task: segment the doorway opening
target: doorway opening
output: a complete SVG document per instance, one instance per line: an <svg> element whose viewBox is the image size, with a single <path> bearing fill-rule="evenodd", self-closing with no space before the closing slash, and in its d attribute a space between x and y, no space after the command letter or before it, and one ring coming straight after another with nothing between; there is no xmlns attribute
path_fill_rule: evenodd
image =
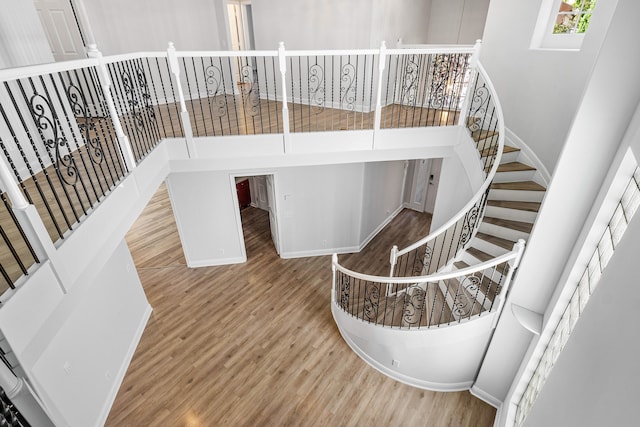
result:
<svg viewBox="0 0 640 427"><path fill-rule="evenodd" d="M410 161L409 169L410 173L407 177L408 184L410 184L410 192L407 207L415 211L433 214L442 166L442 159L419 159Z"/></svg>
<svg viewBox="0 0 640 427"><path fill-rule="evenodd" d="M275 186L275 174L249 174L247 175L236 175L232 176L235 185L238 214L239 233L241 238L242 248L247 259L258 255L267 247L274 247L276 254L280 253Z"/></svg>
<svg viewBox="0 0 640 427"><path fill-rule="evenodd" d="M85 39L82 33L76 10L71 0L33 0L34 4L42 25L55 61L64 61L78 59L83 59L87 57L85 49Z"/></svg>
<svg viewBox="0 0 640 427"><path fill-rule="evenodd" d="M253 27L252 7L250 0L229 0L227 3L227 10L231 47L235 51L240 51L255 50L255 41ZM237 57L235 61L236 68L235 77L238 87L243 90L243 85L247 85L257 80L257 69L254 57Z"/></svg>

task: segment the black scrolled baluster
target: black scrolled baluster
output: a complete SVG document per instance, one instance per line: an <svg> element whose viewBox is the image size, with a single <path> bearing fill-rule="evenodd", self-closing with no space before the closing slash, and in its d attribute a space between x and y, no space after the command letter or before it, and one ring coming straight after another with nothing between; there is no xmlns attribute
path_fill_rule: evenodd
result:
<svg viewBox="0 0 640 427"><path fill-rule="evenodd" d="M403 69L402 82L401 91L402 89L400 105L406 110L407 110L416 106L417 98L418 84L420 67L419 64L419 56L416 54L406 55L405 63Z"/></svg>
<svg viewBox="0 0 640 427"><path fill-rule="evenodd" d="M66 89L67 98L76 117L80 119L78 126L88 147L87 151L90 159L94 164L99 165L104 162L104 153L99 136L91 137L91 133L96 131L95 123L88 112L87 103L84 95L80 89L75 85L71 83Z"/></svg>
<svg viewBox="0 0 640 427"><path fill-rule="evenodd" d="M351 291L350 284L350 280L349 276L345 275L344 273L340 272L340 279L341 277L340 286L340 306L344 311L349 312Z"/></svg>
<svg viewBox="0 0 640 427"><path fill-rule="evenodd" d="M378 314L380 295L380 283L368 282L365 285L365 295L364 314L367 320L370 322L372 321L377 324L378 318Z"/></svg>
<svg viewBox="0 0 640 427"><path fill-rule="evenodd" d="M355 107L356 94L355 90L356 78L356 69L354 65L350 63L350 57L349 61L341 66L340 83L340 98L341 108L346 110L349 113L354 111ZM348 119L347 121L347 130L348 128Z"/></svg>
<svg viewBox="0 0 640 427"><path fill-rule="evenodd" d="M62 154L61 148L68 148L67 142L66 138L59 135L59 130L55 113L48 99L37 93L32 95L29 101L29 108L37 128L46 136L44 142L49 148L54 150L56 162L56 171L59 177L66 185L75 186L78 181L78 170L73 157L70 153ZM48 110L50 116L46 115Z"/></svg>

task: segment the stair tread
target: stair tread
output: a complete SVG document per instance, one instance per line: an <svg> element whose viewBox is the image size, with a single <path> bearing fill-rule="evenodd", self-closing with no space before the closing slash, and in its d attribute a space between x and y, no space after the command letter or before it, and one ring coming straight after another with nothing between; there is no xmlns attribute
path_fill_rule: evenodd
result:
<svg viewBox="0 0 640 427"><path fill-rule="evenodd" d="M535 171L536 169L535 168L520 162L515 161L517 162L511 162L502 164L498 167L497 172L503 172L524 171Z"/></svg>
<svg viewBox="0 0 640 427"><path fill-rule="evenodd" d="M456 261L454 264L454 265L457 269L461 269L469 267L470 265L463 261Z"/></svg>
<svg viewBox="0 0 640 427"><path fill-rule="evenodd" d="M471 246L467 250L468 253L478 259L482 262L488 261L494 258L493 256Z"/></svg>
<svg viewBox="0 0 640 427"><path fill-rule="evenodd" d="M505 145L503 148L503 154L507 153L516 152L520 151L520 149L515 147ZM487 148L481 151L481 157L486 157L490 155L494 154L495 148Z"/></svg>
<svg viewBox="0 0 640 427"><path fill-rule="evenodd" d="M519 210L527 211L532 212L538 212L540 207L541 203L537 202L510 201L494 200L488 200L486 205L497 207Z"/></svg>
<svg viewBox="0 0 640 427"><path fill-rule="evenodd" d="M533 225L532 223L504 219L484 216L483 222L489 223L494 225L519 231L527 233L531 233Z"/></svg>
<svg viewBox="0 0 640 427"><path fill-rule="evenodd" d="M484 139L486 139L490 137L498 135L498 131L492 131L484 129L480 129L482 130L478 130L471 132L471 135L474 141L478 142Z"/></svg>
<svg viewBox="0 0 640 427"><path fill-rule="evenodd" d="M521 181L519 182L515 182L493 183L491 186L492 189L501 190L510 190L533 191L546 191L545 187L533 181Z"/></svg>
<svg viewBox="0 0 640 427"><path fill-rule="evenodd" d="M477 232L476 237L483 240L498 246L507 250L511 250L514 246L515 242L500 237L487 234L488 233Z"/></svg>

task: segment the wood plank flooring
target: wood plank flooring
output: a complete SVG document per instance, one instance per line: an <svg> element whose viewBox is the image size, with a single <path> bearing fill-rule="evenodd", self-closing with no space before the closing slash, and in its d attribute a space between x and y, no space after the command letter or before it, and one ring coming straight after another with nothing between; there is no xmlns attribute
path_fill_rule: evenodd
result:
<svg viewBox="0 0 640 427"><path fill-rule="evenodd" d="M331 273L329 256L283 260L278 257L271 241L267 213L254 208L243 209L242 214L248 260L246 264L192 269L186 268L165 187L161 187L127 236L147 296L154 310L109 416L106 426L360 426L491 426L496 410L466 392L438 393L417 389L392 380L370 367L353 353L340 336L330 312L330 287ZM362 253L339 257L347 266L365 271L379 263L388 269L388 252L393 244L401 244L393 234L416 235L428 229L429 216L405 210Z"/></svg>

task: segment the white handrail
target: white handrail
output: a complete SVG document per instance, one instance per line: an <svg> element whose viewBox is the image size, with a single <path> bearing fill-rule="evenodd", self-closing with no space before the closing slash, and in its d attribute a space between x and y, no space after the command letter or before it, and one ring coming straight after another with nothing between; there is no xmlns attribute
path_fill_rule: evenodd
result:
<svg viewBox="0 0 640 427"><path fill-rule="evenodd" d="M503 112L494 87L487 74L483 66L478 62L477 67L479 74L483 77L492 97L498 117L498 147L497 154L491 169L482 185L476 192L473 198L454 216L444 224L424 238L397 252L397 257L405 254L433 240L441 234L445 232L452 226L465 216L468 211L481 199L493 180L499 166L504 146L505 133Z"/></svg>
<svg viewBox="0 0 640 427"><path fill-rule="evenodd" d="M514 246L512 251L485 262L454 271L423 276L401 277L378 276L359 273L341 266L338 262L337 255L334 254L332 265L338 270L354 278L366 281L388 284L414 284L432 282L436 282L462 276L466 276L495 266L505 262L518 259L519 255L523 252L525 243L521 238Z"/></svg>

